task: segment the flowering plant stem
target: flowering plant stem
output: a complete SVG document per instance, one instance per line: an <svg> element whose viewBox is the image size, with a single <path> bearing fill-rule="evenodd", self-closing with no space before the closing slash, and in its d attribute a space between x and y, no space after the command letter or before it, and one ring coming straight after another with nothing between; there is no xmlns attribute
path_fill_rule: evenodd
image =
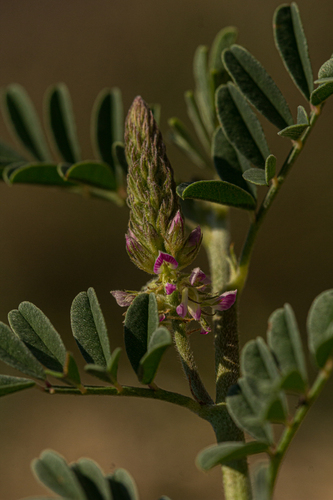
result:
<svg viewBox="0 0 333 500"><path fill-rule="evenodd" d="M258 231L265 218L268 211L280 189L290 171L304 147L305 143L315 124L320 114L323 105L313 108L310 116L309 125L300 140L295 141L293 146L284 163L278 176L273 179L271 186L266 195L249 229L246 240L243 247L240 259L238 272L236 277L230 285L230 288L237 288L239 293L240 293L246 282L251 257Z"/></svg>

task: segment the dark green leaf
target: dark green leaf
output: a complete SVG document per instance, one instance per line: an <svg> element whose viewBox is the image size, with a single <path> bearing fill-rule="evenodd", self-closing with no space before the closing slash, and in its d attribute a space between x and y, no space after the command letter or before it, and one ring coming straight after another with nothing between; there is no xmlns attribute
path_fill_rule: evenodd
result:
<svg viewBox="0 0 333 500"><path fill-rule="evenodd" d="M39 334L40 330L44 335L44 329L39 329L38 334L35 330L19 310L13 310L9 312L8 317L9 323L12 329L24 343L36 359L47 368L53 371L63 372L63 363L65 360L65 347L57 349L57 353L60 354L62 362L58 359L52 351L53 349L53 341L57 346L58 342L58 339L49 338L48 334L45 335L45 341Z"/></svg>
<svg viewBox="0 0 333 500"><path fill-rule="evenodd" d="M333 289L322 292L319 296L317 296L310 308L307 320L308 342L309 348L315 359L317 364L321 369L325 364L327 360L331 355L333 347Z"/></svg>
<svg viewBox="0 0 333 500"><path fill-rule="evenodd" d="M248 192L253 193L247 182L243 179L242 172L242 165L240 164L239 157L236 151L229 141L226 138L221 127L218 127L214 134L212 144L212 154L216 170L222 181L224 181L237 186Z"/></svg>
<svg viewBox="0 0 333 500"><path fill-rule="evenodd" d="M30 98L23 87L17 84L12 84L5 89L4 96L4 102L5 112L10 128L16 135L25 148L39 161L50 161L51 157L42 129L40 122L32 102Z"/></svg>
<svg viewBox="0 0 333 500"><path fill-rule="evenodd" d="M139 500L139 496L136 485L132 476L125 470L120 468L121 469L116 469L112 475L107 475L107 478L111 487L112 495L113 500Z"/></svg>
<svg viewBox="0 0 333 500"><path fill-rule="evenodd" d="M316 89L311 93L311 104L315 106L319 106L320 105L329 97L333 94L333 82L328 82L330 83L326 83L322 84Z"/></svg>
<svg viewBox="0 0 333 500"><path fill-rule="evenodd" d="M267 185L265 172L261 169L255 168L250 168L250 169L244 172L243 174L243 178L248 181L256 185Z"/></svg>
<svg viewBox="0 0 333 500"><path fill-rule="evenodd" d="M27 323L25 326L22 321L22 330L18 329L17 333L25 343L27 342L38 349L43 350L41 344L44 344L48 351L45 351L46 355L50 352L55 359L63 366L64 366L66 358L66 349L60 336L53 326L50 321L40 309L33 304L27 301L21 303L18 308L18 311ZM37 342L37 338L40 338L41 343Z"/></svg>
<svg viewBox="0 0 333 500"><path fill-rule="evenodd" d="M106 367L111 358L110 348L106 325L96 294L93 288L89 288L87 292L83 292L79 293L72 303L71 312L71 322L73 334L76 341L84 358L88 363L92 363Z"/></svg>
<svg viewBox="0 0 333 500"><path fill-rule="evenodd" d="M190 119L195 129L196 133L204 148L206 152L210 155L210 145L211 141L200 115L200 114L195 97L192 91L186 91L185 94L185 100L187 107L187 112Z"/></svg>
<svg viewBox="0 0 333 500"><path fill-rule="evenodd" d="M178 186L177 191L178 194L181 198L186 199L191 198L204 200L249 210L254 210L256 206L256 201L248 192L235 185L222 181L207 180L209 181L200 181L188 184L182 184Z"/></svg>
<svg viewBox="0 0 333 500"><path fill-rule="evenodd" d="M80 148L77 136L76 126L72 108L72 104L69 92L67 87L65 84L61 83L49 89L46 95L46 104L50 128L52 132L55 143L60 154L66 162L75 163L80 161Z"/></svg>
<svg viewBox="0 0 333 500"><path fill-rule="evenodd" d="M238 460L247 457L247 456L264 452L269 448L268 444L260 442L253 441L248 443L240 442L225 442L208 447L200 452L196 460L197 467L204 471L208 471L217 465L222 464L226 464L231 461Z"/></svg>
<svg viewBox="0 0 333 500"><path fill-rule="evenodd" d="M292 140L296 140L300 139L304 132L308 127L308 125L306 124L297 124L288 127L278 132L278 135L288 138Z"/></svg>
<svg viewBox="0 0 333 500"><path fill-rule="evenodd" d="M238 384L231 387L228 395L226 399L228 411L238 427L246 432L259 441L269 444L273 442L272 426L268 423L261 424L262 403L258 397L258 395L253 392L253 388L248 383L249 378L240 378Z"/></svg>
<svg viewBox="0 0 333 500"><path fill-rule="evenodd" d="M63 372L65 378L72 382L77 386L81 386L81 381L79 371L75 360L73 356L70 352L67 352L65 364Z"/></svg>
<svg viewBox="0 0 333 500"><path fill-rule="evenodd" d="M124 125L122 97L120 89L116 88L102 90L97 97L95 102L92 114L92 140L95 147L96 153L103 161L110 165L115 173L115 167L114 158L112 154L112 146L114 142L124 142L124 134L123 129Z"/></svg>
<svg viewBox="0 0 333 500"><path fill-rule="evenodd" d="M88 500L112 500L111 491L107 480L104 476L102 471L96 462L89 459L83 458L71 466L72 471L74 472L83 489Z"/></svg>
<svg viewBox="0 0 333 500"><path fill-rule="evenodd" d="M137 296L128 309L126 314L124 330L125 340L125 344L127 355L135 372L138 372L140 360L145 354L147 350L147 338L149 307L149 295L145 293Z"/></svg>
<svg viewBox="0 0 333 500"><path fill-rule="evenodd" d="M266 158L265 167L265 172L266 184L268 185L271 180L275 175L276 171L276 157L273 155L271 155Z"/></svg>
<svg viewBox="0 0 333 500"><path fill-rule="evenodd" d="M45 163L26 163L18 165L14 170L11 166L6 168L3 175L5 179L9 184L20 183L39 184L49 186L72 187L73 184L64 180L59 174L57 168L57 164L53 163Z"/></svg>
<svg viewBox="0 0 333 500"><path fill-rule="evenodd" d="M0 375L0 397L8 394L12 393L32 387L36 384L33 380L22 378L4 375Z"/></svg>
<svg viewBox="0 0 333 500"><path fill-rule="evenodd" d="M65 170L63 168L64 178L67 180L86 184L95 187L108 190L116 190L117 186L115 176L107 164L96 161L88 160L76 163Z"/></svg>
<svg viewBox="0 0 333 500"><path fill-rule="evenodd" d="M54 492L69 500L86 500L86 498L82 488L74 473L67 464L63 457L51 450L45 450L41 455L39 459L35 459L32 463L32 469L39 481Z"/></svg>
<svg viewBox="0 0 333 500"><path fill-rule="evenodd" d="M256 500L271 500L271 489L270 485L269 466L267 462L262 462L257 465L254 474L254 491Z"/></svg>
<svg viewBox="0 0 333 500"><path fill-rule="evenodd" d="M262 380L273 381L279 378L279 373L273 356L265 342L260 336L255 340L250 340L244 347L241 354L241 371L243 375L251 377L256 377Z"/></svg>
<svg viewBox="0 0 333 500"><path fill-rule="evenodd" d="M159 326L159 318L158 307L157 303L156 296L153 292L149 295L148 316L147 337L147 347L150 343L150 341L153 334L158 328Z"/></svg>
<svg viewBox="0 0 333 500"><path fill-rule="evenodd" d="M297 111L297 124L302 125L307 124L305 125L309 125L309 119L306 111L304 107L302 106L298 106Z"/></svg>
<svg viewBox="0 0 333 500"><path fill-rule="evenodd" d="M220 85L227 82L229 78L229 76L224 66L222 59L222 55L223 51L233 45L236 41L238 34L238 29L232 26L229 26L219 31L214 40L210 51L209 60L209 66L210 72L213 78L213 84L215 89Z"/></svg>
<svg viewBox="0 0 333 500"><path fill-rule="evenodd" d="M151 384L155 376L160 362L165 351L172 343L172 338L170 333L165 327L160 327L153 333L151 337L148 345L148 349L146 353L142 358L140 362L138 373L138 377L142 384Z"/></svg>
<svg viewBox="0 0 333 500"><path fill-rule="evenodd" d="M265 160L270 153L262 128L258 119L247 102L245 98L235 86L229 82L226 86L220 86L216 93L216 103L218 116L224 132L228 140L252 163L260 168L264 168L265 164Z"/></svg>
<svg viewBox="0 0 333 500"><path fill-rule="evenodd" d="M25 161L25 159L18 153L9 146L3 142L1 140L0 143L0 166L6 166L12 163L17 162Z"/></svg>
<svg viewBox="0 0 333 500"><path fill-rule="evenodd" d="M210 83L210 79L208 73L208 48L204 46L199 46L195 52L193 69L194 71L194 76L196 87L195 95L202 120L209 136L213 134L215 127L214 107L213 92Z"/></svg>
<svg viewBox="0 0 333 500"><path fill-rule="evenodd" d="M172 142L180 148L197 166L201 168L205 168L206 164L205 160L196 144L194 142L185 126L178 118L173 118L169 119L168 123L171 129L170 136Z"/></svg>
<svg viewBox="0 0 333 500"><path fill-rule="evenodd" d="M292 372L298 373L298 381L295 380L295 390L302 388L302 392L306 389L307 383L307 374L305 361L302 344L295 317L292 309L289 304L285 304L284 308L278 309L271 315L268 321L268 328L267 337L269 346L274 353L278 362L282 375L283 376Z"/></svg>
<svg viewBox="0 0 333 500"><path fill-rule="evenodd" d="M248 51L238 45L234 45L230 49L225 51L223 55L223 61L226 67L233 79L247 99L272 123L277 127L281 129L293 124L293 119L286 101L279 89L263 67Z"/></svg>
<svg viewBox="0 0 333 500"><path fill-rule="evenodd" d="M8 326L1 322L0 323L0 360L25 374L44 380L45 376L42 366L16 334L12 332Z"/></svg>
<svg viewBox="0 0 333 500"><path fill-rule="evenodd" d="M331 58L323 63L323 64L320 68L318 74L318 78L320 79L333 77L333 56L331 56Z"/></svg>
<svg viewBox="0 0 333 500"><path fill-rule="evenodd" d="M275 42L285 66L296 85L308 101L310 99L310 95L313 89L313 79L311 65L308 53L308 49L297 5L293 2L291 6L287 5L283 5L277 8L275 12L273 21Z"/></svg>
<svg viewBox="0 0 333 500"><path fill-rule="evenodd" d="M114 159L116 165L117 163L121 168L124 174L127 175L128 169L128 164L126 159L125 150L124 144L120 142L114 142L112 148L113 155Z"/></svg>
<svg viewBox="0 0 333 500"><path fill-rule="evenodd" d="M120 348L116 348L112 353L112 354L107 366L107 371L110 376L111 382L113 383L117 382L117 376L119 359L122 349Z"/></svg>

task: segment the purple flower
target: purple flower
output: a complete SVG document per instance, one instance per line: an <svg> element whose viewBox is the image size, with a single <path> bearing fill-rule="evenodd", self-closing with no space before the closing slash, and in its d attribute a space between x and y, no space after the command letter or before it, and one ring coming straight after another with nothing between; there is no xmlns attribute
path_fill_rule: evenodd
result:
<svg viewBox="0 0 333 500"><path fill-rule="evenodd" d="M168 265L171 269L175 269L178 267L178 263L174 257L169 254L159 251L159 254L156 260L155 259L154 267L153 269L155 274L160 274L162 271L162 266L164 263Z"/></svg>
<svg viewBox="0 0 333 500"><path fill-rule="evenodd" d="M159 314L159 323L160 323L165 320L166 316L165 314L161 314L160 316Z"/></svg>
<svg viewBox="0 0 333 500"><path fill-rule="evenodd" d="M191 285L194 286L196 282L200 282L204 284L209 284L212 282L211 281L199 267L193 269L189 279Z"/></svg>
<svg viewBox="0 0 333 500"><path fill-rule="evenodd" d="M177 314L183 318L186 317L188 309L188 288L184 288L182 292L182 302L177 306L176 310Z"/></svg>
<svg viewBox="0 0 333 500"><path fill-rule="evenodd" d="M118 290L113 290L115 291L111 291L111 293L115 299L118 305L122 307L127 307L131 304L134 299L136 295L129 292Z"/></svg>
<svg viewBox="0 0 333 500"><path fill-rule="evenodd" d="M235 303L237 294L237 290L233 290L235 291L228 291L220 295L217 299L217 302L213 305L213 309L222 311L231 308L234 303Z"/></svg>
<svg viewBox="0 0 333 500"><path fill-rule="evenodd" d="M173 293L176 289L177 288L176 285L168 283L167 283L165 287L166 294L169 295Z"/></svg>

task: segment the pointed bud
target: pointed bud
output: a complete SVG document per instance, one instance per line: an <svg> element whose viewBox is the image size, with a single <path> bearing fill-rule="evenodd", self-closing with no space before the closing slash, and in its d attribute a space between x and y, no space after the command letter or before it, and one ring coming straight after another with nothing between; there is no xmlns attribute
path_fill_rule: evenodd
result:
<svg viewBox="0 0 333 500"><path fill-rule="evenodd" d="M200 226L199 226L193 230L188 237L185 242L182 248L178 253L176 257L179 263L180 268L186 267L187 265L191 264L197 255L199 251L201 245L202 239L202 234Z"/></svg>
<svg viewBox="0 0 333 500"><path fill-rule="evenodd" d="M167 233L167 239L165 242L165 246L167 250L171 253L175 254L180 250L184 243L184 234L185 230L184 227L185 223L181 213L180 208L174 217L171 221Z"/></svg>
<svg viewBox="0 0 333 500"><path fill-rule="evenodd" d="M125 235L126 241L126 249L129 256L134 263L141 269L149 273L153 273L154 261L154 257L145 246L142 245L134 235L132 231L128 231L131 235L132 233L132 237L127 234Z"/></svg>

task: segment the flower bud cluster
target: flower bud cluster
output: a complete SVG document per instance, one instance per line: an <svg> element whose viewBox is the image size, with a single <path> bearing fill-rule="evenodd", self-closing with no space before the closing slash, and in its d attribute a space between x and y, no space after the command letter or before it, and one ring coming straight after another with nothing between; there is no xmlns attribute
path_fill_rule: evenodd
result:
<svg viewBox="0 0 333 500"><path fill-rule="evenodd" d="M173 171L167 156L161 133L150 109L141 97L136 97L130 109L126 120L125 131L125 151L129 167L127 180L128 190L128 204L130 208L129 228L126 237L126 247L131 260L141 269L151 274L154 274L154 264L160 252L167 253L176 259L181 269L191 263L198 253L202 238L201 230L197 227L186 239L185 232L185 225L178 201L173 175Z"/></svg>

